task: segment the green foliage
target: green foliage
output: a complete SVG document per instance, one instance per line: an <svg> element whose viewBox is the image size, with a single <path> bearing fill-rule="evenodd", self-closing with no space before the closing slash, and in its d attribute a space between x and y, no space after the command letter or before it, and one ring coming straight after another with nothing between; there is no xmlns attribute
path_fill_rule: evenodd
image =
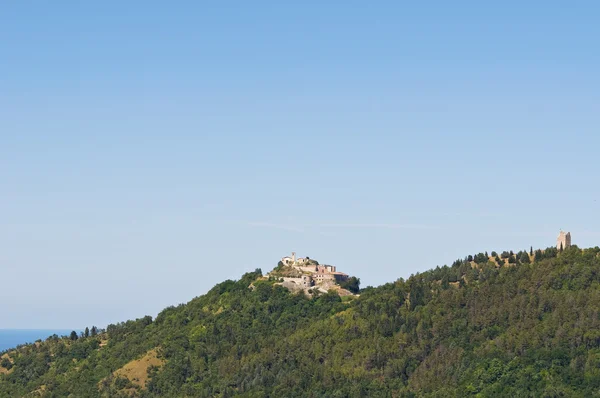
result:
<svg viewBox="0 0 600 398"><path fill-rule="evenodd" d="M310 259L308 256L306 257L307 265L319 265L319 262L313 259Z"/></svg>
<svg viewBox="0 0 600 398"><path fill-rule="evenodd" d="M525 251L521 251L517 254L516 258L518 262L524 264L528 264L531 262L530 259L529 254Z"/></svg>
<svg viewBox="0 0 600 398"><path fill-rule="evenodd" d="M481 253L477 253L479 254L475 255L473 261L478 264L484 264L488 262L489 260L489 258L487 254Z"/></svg>
<svg viewBox="0 0 600 398"><path fill-rule="evenodd" d="M4 367L6 370L10 370L12 367L13 366L11 361L6 357L4 357L0 362L0 366Z"/></svg>
<svg viewBox="0 0 600 398"><path fill-rule="evenodd" d="M352 276L346 280L339 283L339 284L342 288L346 289L355 294L358 294L360 291L360 279L354 276Z"/></svg>
<svg viewBox="0 0 600 398"><path fill-rule="evenodd" d="M527 263L523 251L506 258L515 258L515 266L507 267L485 261L474 266L463 260L378 287L362 288L360 297L345 301L333 292L307 297L293 293L261 277L260 270L246 274L238 281L226 281L184 305L166 308L154 320L149 316L108 326L105 331L93 328L78 339L51 337L42 343L26 345L7 353L0 364L11 373L0 375L0 397L32 396L71 397L280 397L459 397L471 395L479 397L511 396L520 397L592 397L600 391L600 248L581 250L574 246L559 252L555 247L534 252L534 263ZM115 370L156 348L163 365L148 368L148 383L142 388Z"/></svg>

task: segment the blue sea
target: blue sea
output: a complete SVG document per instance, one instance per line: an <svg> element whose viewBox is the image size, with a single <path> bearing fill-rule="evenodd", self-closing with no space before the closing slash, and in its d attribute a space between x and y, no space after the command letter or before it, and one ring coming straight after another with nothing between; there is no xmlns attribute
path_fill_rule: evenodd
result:
<svg viewBox="0 0 600 398"><path fill-rule="evenodd" d="M0 351L15 347L18 345L28 343L32 343L39 339L44 340L48 337L54 334L61 336L70 334L72 330L32 329L25 329L21 330L17 329L0 329Z"/></svg>

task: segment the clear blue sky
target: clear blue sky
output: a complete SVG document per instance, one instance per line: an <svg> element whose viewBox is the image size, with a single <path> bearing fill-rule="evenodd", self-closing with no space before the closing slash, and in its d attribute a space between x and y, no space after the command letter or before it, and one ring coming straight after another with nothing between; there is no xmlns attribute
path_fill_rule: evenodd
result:
<svg viewBox="0 0 600 398"><path fill-rule="evenodd" d="M0 328L80 328L155 314L165 306L186 302L221 281L259 267L267 271L292 250L361 277L363 286L385 283L480 251L552 246L560 228L572 231L575 244L586 247L600 245L600 134L600 4L595 1L517 1L491 2L312 1L176 2L17 2L0 4Z"/></svg>

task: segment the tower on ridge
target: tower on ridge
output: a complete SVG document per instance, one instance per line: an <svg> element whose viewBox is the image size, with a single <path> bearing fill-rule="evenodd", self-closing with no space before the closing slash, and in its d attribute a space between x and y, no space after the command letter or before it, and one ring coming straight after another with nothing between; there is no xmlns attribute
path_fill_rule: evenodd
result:
<svg viewBox="0 0 600 398"><path fill-rule="evenodd" d="M566 249L571 246L571 236L570 232L565 232L561 230L557 239L557 249L560 250L562 245L562 249Z"/></svg>

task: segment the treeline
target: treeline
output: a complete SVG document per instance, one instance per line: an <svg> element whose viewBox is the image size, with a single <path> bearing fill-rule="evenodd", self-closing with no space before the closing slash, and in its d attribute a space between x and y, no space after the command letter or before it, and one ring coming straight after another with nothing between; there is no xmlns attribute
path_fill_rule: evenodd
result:
<svg viewBox="0 0 600 398"><path fill-rule="evenodd" d="M184 396L203 397L461 397L465 396L566 397L590 397L600 391L600 248L581 250L574 246L562 251L551 248L545 250L480 254L381 286L362 289L359 298L341 298L332 292L310 298L294 294L272 281L260 280L260 270L244 275L239 281L225 281L189 303L164 309L154 320L148 317L108 326L104 332L77 339L52 339L11 352L6 360L12 362L11 372L0 376L0 397L23 396L32 392L49 397L180 397ZM118 368L156 348L162 365L148 367L148 380L144 386L114 373ZM495 259L511 259L516 259L509 265Z"/></svg>
<svg viewBox="0 0 600 398"><path fill-rule="evenodd" d="M544 250L539 249L534 251L532 247L528 250L530 251L524 250L520 251L515 254L513 251L504 251L499 255L496 251L492 251L490 256L488 252L469 255L463 259L459 259L454 262L453 266L463 263L469 263L473 262L477 264L485 264L491 261L501 265L506 263L511 264L528 264L532 262L541 261L545 259L554 258L564 250L551 247Z"/></svg>

